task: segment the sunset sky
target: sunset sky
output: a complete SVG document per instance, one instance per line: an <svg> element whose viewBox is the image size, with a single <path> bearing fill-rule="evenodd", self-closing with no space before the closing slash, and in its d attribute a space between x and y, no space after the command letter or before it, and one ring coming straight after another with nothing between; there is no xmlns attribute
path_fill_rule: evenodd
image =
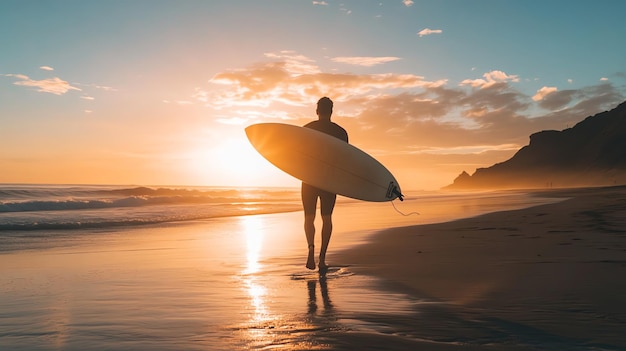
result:
<svg viewBox="0 0 626 351"><path fill-rule="evenodd" d="M626 99L626 2L621 0L579 1L564 0L386 1L287 1L208 1L39 1L5 0L0 2L0 183L26 183L264 186L295 186L299 182L275 169L252 149L244 135L245 126L265 121L302 125L315 118L315 102L324 95L336 101L333 119L348 131L351 143L376 157L394 174L404 189L434 189L450 184L459 173L505 161L528 142L530 134L547 129L562 130L593 114L614 108Z"/></svg>

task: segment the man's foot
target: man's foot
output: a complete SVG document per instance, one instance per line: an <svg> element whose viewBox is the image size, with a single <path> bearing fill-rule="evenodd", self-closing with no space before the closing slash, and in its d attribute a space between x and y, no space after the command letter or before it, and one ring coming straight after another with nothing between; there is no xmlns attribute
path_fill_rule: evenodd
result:
<svg viewBox="0 0 626 351"><path fill-rule="evenodd" d="M319 265L318 263L320 273L325 273L328 269L328 267L325 262L325 255L320 255L319 260Z"/></svg>
<svg viewBox="0 0 626 351"><path fill-rule="evenodd" d="M309 245L309 250L307 262L306 264L306 268L313 270L316 268L314 254L314 245Z"/></svg>
<svg viewBox="0 0 626 351"><path fill-rule="evenodd" d="M329 267L329 266L322 262L318 265L319 269L319 273L323 275L328 271Z"/></svg>

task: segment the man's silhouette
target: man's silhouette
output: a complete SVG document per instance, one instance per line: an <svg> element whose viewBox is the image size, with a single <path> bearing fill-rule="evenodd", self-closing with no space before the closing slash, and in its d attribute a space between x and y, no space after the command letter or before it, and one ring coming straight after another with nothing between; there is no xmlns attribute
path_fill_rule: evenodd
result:
<svg viewBox="0 0 626 351"><path fill-rule="evenodd" d="M326 253L332 232L332 215L334 208L337 195L302 182L301 194L305 217L304 228L308 245L308 256L306 267L312 270L316 267L314 254L315 254L314 248L315 228L314 222L316 214L317 200L320 199L320 209L322 220L322 228L321 232L322 238L318 265L321 272L327 268L325 260ZM331 117L333 110L333 101L327 97L323 97L317 103L317 107L316 112L319 120L308 123L304 127L313 129L328 134L348 143L348 135L346 131L337 124L331 121Z"/></svg>

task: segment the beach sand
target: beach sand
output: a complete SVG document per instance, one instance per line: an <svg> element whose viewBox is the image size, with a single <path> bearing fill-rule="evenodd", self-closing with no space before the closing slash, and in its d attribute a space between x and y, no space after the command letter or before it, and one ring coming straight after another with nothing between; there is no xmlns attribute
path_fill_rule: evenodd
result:
<svg viewBox="0 0 626 351"><path fill-rule="evenodd" d="M0 257L0 350L591 350L626 350L626 188L606 188L556 191L539 195L561 201L524 209L487 213L547 203L542 197L486 193L475 196L439 196L406 201L398 207L405 211L420 210L421 216L400 217L389 204L343 202L337 207L334 232L327 260L332 267L325 276L304 269L306 249L301 212L235 217L193 222L104 230L27 233L17 237L3 236ZM412 225L477 215L481 216L438 224Z"/></svg>
<svg viewBox="0 0 626 351"><path fill-rule="evenodd" d="M419 301L411 318L394 324L393 334L432 341L455 344L489 349L558 350L626 350L626 187L565 190L554 191L551 196L568 197L565 201L518 210L498 212L446 223L389 229L377 234L370 243L342 253L341 260L351 264L355 272L383 277L381 285L405 292ZM426 343L418 349L430 350L433 344Z"/></svg>

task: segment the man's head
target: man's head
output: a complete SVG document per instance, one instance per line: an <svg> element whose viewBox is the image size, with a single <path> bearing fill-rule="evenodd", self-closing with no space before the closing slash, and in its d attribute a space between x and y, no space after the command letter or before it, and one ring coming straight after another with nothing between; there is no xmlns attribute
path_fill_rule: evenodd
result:
<svg viewBox="0 0 626 351"><path fill-rule="evenodd" d="M322 97L317 103L317 108L316 112L320 119L323 119L330 120L333 110L333 103L331 99L327 97Z"/></svg>

